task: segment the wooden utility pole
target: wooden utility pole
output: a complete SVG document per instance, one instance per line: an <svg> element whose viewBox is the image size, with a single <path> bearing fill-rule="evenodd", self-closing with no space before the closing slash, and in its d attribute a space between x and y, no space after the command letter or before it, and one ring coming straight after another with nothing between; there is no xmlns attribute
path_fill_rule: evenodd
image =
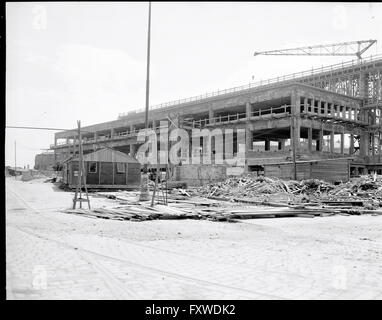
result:
<svg viewBox="0 0 382 320"><path fill-rule="evenodd" d="M148 124L149 102L149 88L150 66L150 43L151 21L151 2L149 2L148 25L148 29L147 52L147 62L146 85L146 93L145 116L145 131L146 129L145 141L147 142L148 138L147 134L148 130ZM139 201L145 201L149 200L148 183L148 174L147 176L148 166L146 162L143 168L143 172L141 182L141 187Z"/></svg>
<svg viewBox="0 0 382 320"><path fill-rule="evenodd" d="M76 203L79 202L80 204L80 208L82 208L82 202L86 202L88 203L88 207L90 210L90 201L88 196L88 192L86 184L86 172L83 159L82 141L81 128L81 123L79 119L77 122L78 126L78 130L79 144L78 148L79 152L78 174L77 180L77 184L75 194L75 196L73 200L73 209L77 208L76 207ZM82 198L82 182L84 187L86 195L86 199ZM78 196L79 193L79 198Z"/></svg>

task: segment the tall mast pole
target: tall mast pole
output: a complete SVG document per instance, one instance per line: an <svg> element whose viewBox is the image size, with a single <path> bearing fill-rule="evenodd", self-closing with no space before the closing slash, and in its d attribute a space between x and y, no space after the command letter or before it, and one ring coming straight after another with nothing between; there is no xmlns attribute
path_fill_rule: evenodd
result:
<svg viewBox="0 0 382 320"><path fill-rule="evenodd" d="M151 23L151 2L149 2L149 6L148 23L148 31L147 50L147 64L146 83L146 95L145 114L145 124L146 132L147 134L148 126L148 122L149 102L149 88L150 68L150 51Z"/></svg>
<svg viewBox="0 0 382 320"><path fill-rule="evenodd" d="M147 57L146 88L146 92L145 115L145 129L146 133L145 140L147 143L148 138L147 134L148 130L148 124L149 102L149 87L150 65L150 46L151 24L151 2L149 2L148 25L147 51ZM145 201L149 200L148 183L148 177L147 172L148 166L146 162L143 167L143 172L141 182L140 198L138 199L141 201Z"/></svg>

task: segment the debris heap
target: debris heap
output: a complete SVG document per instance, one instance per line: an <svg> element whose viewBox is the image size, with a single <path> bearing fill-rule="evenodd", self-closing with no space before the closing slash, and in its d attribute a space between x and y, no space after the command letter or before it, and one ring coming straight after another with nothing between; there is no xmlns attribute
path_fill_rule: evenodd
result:
<svg viewBox="0 0 382 320"><path fill-rule="evenodd" d="M251 175L240 177L230 178L223 182L207 185L197 188L186 190L182 188L170 190L168 194L168 205L157 204L153 207L147 202L138 201L138 193L125 191L111 192L96 192L93 196L105 197L118 203L107 207L95 208L91 210L79 209L69 209L63 211L66 213L81 215L85 217L119 220L141 221L161 219L202 219L234 222L243 219L287 217L309 217L339 215L358 215L363 214L382 215L382 177L372 176L363 176L345 183L335 185L321 180L313 179L298 181L284 181L277 178L263 177L255 177Z"/></svg>
<svg viewBox="0 0 382 320"><path fill-rule="evenodd" d="M311 179L299 181L292 180L284 181L278 178L262 177L256 177L249 174L241 177L230 178L222 182L207 185L197 188L193 193L205 195L210 198L230 200L234 200L238 198L245 199L255 199L263 201L278 201L290 203L319 202L325 202L333 200L340 201L353 201L357 200L370 201L375 205L382 204L382 176L363 176L353 179L348 182L335 185L331 183L317 179Z"/></svg>

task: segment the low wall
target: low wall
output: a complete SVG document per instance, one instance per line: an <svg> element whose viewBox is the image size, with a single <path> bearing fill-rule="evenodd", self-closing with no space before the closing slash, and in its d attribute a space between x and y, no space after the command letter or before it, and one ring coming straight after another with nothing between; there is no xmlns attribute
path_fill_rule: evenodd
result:
<svg viewBox="0 0 382 320"><path fill-rule="evenodd" d="M297 180L308 179L319 179L331 182L342 181L348 181L350 176L349 165L349 160L340 159L338 160L333 160L313 162L299 163L296 164L297 170ZM292 163L288 164L274 164L264 165L264 172L265 176L271 176L276 177L287 180L294 179L294 167Z"/></svg>

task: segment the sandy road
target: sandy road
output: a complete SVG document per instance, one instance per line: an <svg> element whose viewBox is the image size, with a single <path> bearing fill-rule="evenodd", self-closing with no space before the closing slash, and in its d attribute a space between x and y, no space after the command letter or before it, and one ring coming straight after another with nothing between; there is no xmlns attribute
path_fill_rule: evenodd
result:
<svg viewBox="0 0 382 320"><path fill-rule="evenodd" d="M375 298L381 298L381 242L379 217L357 217L359 222L342 219L285 219L257 220L234 224L203 221L176 221L124 222L85 218L61 213L57 209L70 204L71 194L54 190L51 184L29 183L7 180L7 277L9 284L8 299L278 299ZM358 242L351 237L354 227L360 227L370 239ZM334 236L333 229L338 233Z"/></svg>

